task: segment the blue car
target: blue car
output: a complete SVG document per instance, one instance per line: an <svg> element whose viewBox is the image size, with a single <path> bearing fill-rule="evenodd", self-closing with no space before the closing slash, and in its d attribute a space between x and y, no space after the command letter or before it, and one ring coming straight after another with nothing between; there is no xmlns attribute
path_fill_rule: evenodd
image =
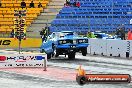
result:
<svg viewBox="0 0 132 88"><path fill-rule="evenodd" d="M88 38L80 37L75 32L69 31L64 31L60 32L54 32L50 35L49 35L47 40L46 42L44 41L41 46L40 48L40 52L43 53L44 51L47 55L48 60L49 59L53 56L58 57L60 55L66 55L64 56L68 55L68 58L71 59L75 59L75 56L76 52L80 52L81 51L83 56L86 56L87 52L87 48L89 44L88 43Z"/></svg>
<svg viewBox="0 0 132 88"><path fill-rule="evenodd" d="M112 36L108 34L100 32L95 32L92 34L94 34L96 38L103 39L119 39L120 40L122 38L118 38L115 34L115 36Z"/></svg>

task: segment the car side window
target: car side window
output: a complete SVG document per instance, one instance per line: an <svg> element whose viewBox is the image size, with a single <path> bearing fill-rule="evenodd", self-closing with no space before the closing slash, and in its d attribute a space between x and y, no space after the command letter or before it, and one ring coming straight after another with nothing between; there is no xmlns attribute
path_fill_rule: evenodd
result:
<svg viewBox="0 0 132 88"><path fill-rule="evenodd" d="M53 33L52 38L55 38L55 33Z"/></svg>

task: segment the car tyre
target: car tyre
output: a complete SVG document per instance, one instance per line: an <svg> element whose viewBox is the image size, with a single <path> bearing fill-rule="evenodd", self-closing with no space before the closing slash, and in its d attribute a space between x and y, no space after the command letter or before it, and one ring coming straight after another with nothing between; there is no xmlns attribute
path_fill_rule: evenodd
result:
<svg viewBox="0 0 132 88"><path fill-rule="evenodd" d="M82 51L82 55L85 56L87 55L87 48L83 48Z"/></svg>
<svg viewBox="0 0 132 88"><path fill-rule="evenodd" d="M73 52L74 53L69 53L68 56L69 59L75 59L75 53Z"/></svg>
<svg viewBox="0 0 132 88"><path fill-rule="evenodd" d="M58 57L59 55L59 49L56 49L55 52L55 57Z"/></svg>
<svg viewBox="0 0 132 88"><path fill-rule="evenodd" d="M49 53L51 54L47 54L47 59L51 59L51 55L53 54Z"/></svg>
<svg viewBox="0 0 132 88"><path fill-rule="evenodd" d="M43 48L40 52L40 53L44 53L44 49Z"/></svg>

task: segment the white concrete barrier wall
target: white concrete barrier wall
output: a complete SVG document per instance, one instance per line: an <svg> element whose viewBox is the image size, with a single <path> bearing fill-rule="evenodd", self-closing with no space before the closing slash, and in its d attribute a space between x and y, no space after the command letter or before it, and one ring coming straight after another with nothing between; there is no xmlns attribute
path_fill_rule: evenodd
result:
<svg viewBox="0 0 132 88"><path fill-rule="evenodd" d="M47 67L47 55L45 54L3 54L1 55L0 56L0 68L15 67L45 67L43 66Z"/></svg>
<svg viewBox="0 0 132 88"><path fill-rule="evenodd" d="M90 49L91 47L90 51L91 49L91 54L95 54L104 55L108 54L106 52L106 41L101 39L90 39Z"/></svg>
<svg viewBox="0 0 132 88"><path fill-rule="evenodd" d="M102 55L111 56L115 56L124 57L122 58L130 57L128 58L132 57L132 41L124 40L120 40L106 39L108 40L100 39L89 39L89 44L90 44L88 48L87 47L88 53L89 53L93 55L94 54Z"/></svg>
<svg viewBox="0 0 132 88"><path fill-rule="evenodd" d="M130 42L130 46L128 44L128 49L130 47L130 56L128 57L132 58L132 40L128 41Z"/></svg>
<svg viewBox="0 0 132 88"><path fill-rule="evenodd" d="M127 47L127 41L125 40L106 40L107 42L107 46L106 44L107 48L107 56L113 56L126 57Z"/></svg>

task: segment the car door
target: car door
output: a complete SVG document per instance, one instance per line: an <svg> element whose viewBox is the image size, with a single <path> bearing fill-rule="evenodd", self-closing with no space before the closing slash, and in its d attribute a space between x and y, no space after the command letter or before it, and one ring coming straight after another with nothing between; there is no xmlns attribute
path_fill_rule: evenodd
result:
<svg viewBox="0 0 132 88"><path fill-rule="evenodd" d="M56 37L55 33L53 33L49 36L48 37L46 42L44 41L41 47L41 51L42 50L46 51L44 52L48 54L53 52L53 45L55 41L55 37Z"/></svg>

